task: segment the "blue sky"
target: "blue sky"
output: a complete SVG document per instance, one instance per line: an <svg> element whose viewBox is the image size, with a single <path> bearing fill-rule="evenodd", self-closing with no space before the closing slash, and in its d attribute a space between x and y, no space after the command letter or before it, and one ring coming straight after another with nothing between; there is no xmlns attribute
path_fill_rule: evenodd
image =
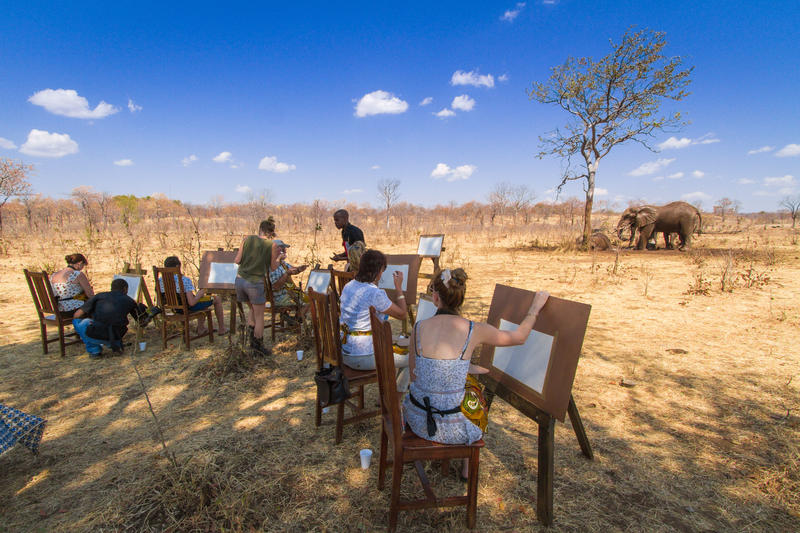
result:
<svg viewBox="0 0 800 533"><path fill-rule="evenodd" d="M550 198L561 168L558 159L537 160L538 137L567 121L562 110L529 101L525 90L570 56L602 57L630 25L667 32L668 55L679 55L695 67L690 96L678 105L692 123L680 131L656 136L653 154L637 144L618 147L601 162L597 176L598 198L626 205L629 200L701 200L707 210L723 195L740 201L744 211L775 210L782 196L800 193L800 74L797 38L800 16L796 2L669 2L577 1L485 2L323 3L177 3L3 2L4 26L0 34L0 155L35 164L34 190L59 198L81 184L114 194L163 194L186 201L205 202L219 194L229 201L245 200L248 190L270 189L279 204L320 199L377 204L376 185L380 179L400 179L402 200L425 205L482 200L499 181L530 186L539 200ZM583 195L577 183L567 188L566 195Z"/></svg>

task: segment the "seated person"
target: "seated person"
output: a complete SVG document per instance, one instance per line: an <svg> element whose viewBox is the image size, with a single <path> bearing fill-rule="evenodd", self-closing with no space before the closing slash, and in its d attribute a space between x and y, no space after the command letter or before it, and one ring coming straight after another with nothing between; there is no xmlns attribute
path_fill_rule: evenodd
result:
<svg viewBox="0 0 800 533"><path fill-rule="evenodd" d="M201 289L196 292L191 279L186 276L182 276L182 282L186 295L188 308L189 312L193 312L203 310L213 305L217 321L217 327L216 332L221 335L227 334L228 330L225 326L223 305L219 295L209 296L205 294L205 289ZM181 262L177 256L169 256L164 261L164 267L181 267ZM197 335L202 334L207 331L203 322L202 316L197 319ZM163 280L159 280L160 284L159 290L164 293ZM175 275L176 290L181 291L178 287L179 281Z"/></svg>
<svg viewBox="0 0 800 533"><path fill-rule="evenodd" d="M77 253L65 256L67 267L50 275L50 282L58 302L58 310L69 317L74 311L82 306L85 301L94 296L94 292L88 279L82 271L89 263L82 254Z"/></svg>
<svg viewBox="0 0 800 533"><path fill-rule="evenodd" d="M127 295L128 283L123 279L114 279L111 284L111 291L96 294L74 312L73 327L84 343L87 351L93 359L102 356L102 346L110 346L114 352L122 352L122 339L127 331L129 314L143 326L149 322L149 318L161 311L154 307L149 313L144 304L139 304Z"/></svg>
<svg viewBox="0 0 800 533"><path fill-rule="evenodd" d="M377 311L401 320L407 316L407 307L402 290L403 272L396 271L392 277L398 296L397 303L393 303L385 291L377 286L387 264L385 255L377 250L367 250L361 257L359 268L354 279L344 286L340 301L340 325L342 337L342 345L343 363L352 368L360 370L376 369L369 311L370 306L374 307ZM394 354L396 368L408 367L408 354ZM407 372L403 372L398 380L398 390L405 390L407 382Z"/></svg>
<svg viewBox="0 0 800 533"><path fill-rule="evenodd" d="M459 312L465 296L467 274L460 269L438 271L433 280L433 302L437 309L436 315L415 324L409 343L409 368L412 380L403 407L406 422L415 434L425 439L446 444L470 444L482 438L483 431L472 418L467 418L461 409L472 352L478 345L507 346L523 344L527 339L539 313L550 295L543 291L537 292L526 317L514 331L502 331L490 325L461 318ZM468 463L465 459L461 477L467 478Z"/></svg>
<svg viewBox="0 0 800 533"><path fill-rule="evenodd" d="M308 265L303 265L295 267L286 262L288 244L278 239L274 239L272 244L277 247L278 255L273 258L270 268L269 279L272 286L273 298L276 306L292 306L298 303L307 303L307 297L294 283L291 277L304 271ZM304 306L301 314L305 314L308 306Z"/></svg>

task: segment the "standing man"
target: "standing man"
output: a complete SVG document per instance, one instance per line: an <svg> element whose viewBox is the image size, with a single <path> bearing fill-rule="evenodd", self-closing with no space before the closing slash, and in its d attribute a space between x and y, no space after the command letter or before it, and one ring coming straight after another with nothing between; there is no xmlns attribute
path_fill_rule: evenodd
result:
<svg viewBox="0 0 800 533"><path fill-rule="evenodd" d="M342 242L344 249L344 253L334 254L330 259L337 261L348 260L348 253L351 245L359 241L365 244L364 234L361 229L353 225L349 221L349 212L343 209L339 209L333 215L333 217L336 228L341 230Z"/></svg>
<svg viewBox="0 0 800 533"><path fill-rule="evenodd" d="M235 283L236 297L239 302L247 302L249 309L247 316L247 327L250 346L255 352L261 355L270 355L270 351L263 345L264 317L266 298L266 292L265 285L269 267L272 261L273 253L277 254L278 248L268 236L274 229L274 223L264 219L260 224L258 235L252 235L245 237L234 260L239 266Z"/></svg>

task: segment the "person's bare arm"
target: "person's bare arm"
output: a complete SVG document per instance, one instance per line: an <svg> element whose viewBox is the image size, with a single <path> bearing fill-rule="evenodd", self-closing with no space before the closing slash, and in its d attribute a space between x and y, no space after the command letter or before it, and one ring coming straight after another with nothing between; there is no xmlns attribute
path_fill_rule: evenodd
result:
<svg viewBox="0 0 800 533"><path fill-rule="evenodd" d="M400 271L395 271L393 275L393 280L398 297L397 303L393 303L390 307L382 312L394 318L402 320L407 316L407 306L404 294L403 294L402 289L403 273Z"/></svg>
<svg viewBox="0 0 800 533"><path fill-rule="evenodd" d="M86 295L88 299L94 296L94 292L92 287L88 279L85 274L82 272L77 276L77 280L83 291Z"/></svg>
<svg viewBox="0 0 800 533"><path fill-rule="evenodd" d="M193 306L197 304L201 298L205 296L205 289L199 289L197 292L187 291L186 296L188 306Z"/></svg>
<svg viewBox="0 0 800 533"><path fill-rule="evenodd" d="M410 381L414 381L416 377L414 371L415 366L416 348L416 341L415 336L416 332L416 328L413 326L409 340L408 365Z"/></svg>
<svg viewBox="0 0 800 533"><path fill-rule="evenodd" d="M538 291L530 308L528 313L516 329L511 331L503 331L488 324L482 323L475 323L475 328L474 333L475 339L478 344L482 343L497 346L510 346L523 344L528 337L539 313L547 301L549 294L545 291Z"/></svg>
<svg viewBox="0 0 800 533"><path fill-rule="evenodd" d="M245 239L243 239L241 244L238 250L234 260L234 263L239 264L241 263Z"/></svg>
<svg viewBox="0 0 800 533"><path fill-rule="evenodd" d="M81 308L80 308L74 311L73 318L80 318L84 316L85 314Z"/></svg>

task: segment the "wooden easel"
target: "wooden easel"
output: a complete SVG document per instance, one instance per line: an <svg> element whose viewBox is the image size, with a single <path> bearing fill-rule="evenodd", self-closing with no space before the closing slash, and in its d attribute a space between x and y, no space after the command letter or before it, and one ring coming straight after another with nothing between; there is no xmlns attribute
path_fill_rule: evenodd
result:
<svg viewBox="0 0 800 533"><path fill-rule="evenodd" d="M446 249L443 245L443 241L445 236L444 234L424 234L420 236L420 241L424 238L433 238L442 237L442 245L439 251L439 255L432 255L420 254L420 258L430 258L433 264L433 272L430 274L419 274L419 277L422 277L426 279L432 279L434 274L440 269L439 261L442 252ZM418 250L419 253L419 247Z"/></svg>
<svg viewBox="0 0 800 533"><path fill-rule="evenodd" d="M554 468L554 431L556 418L543 411L502 384L495 381L487 375L479 375L479 380L486 386L485 395L487 403L487 408L490 408L495 396L499 396L523 414L536 422L538 426L538 461L537 484L537 503L536 510L538 519L545 527L553 524L553 490ZM587 459L593 460L593 452L587 436L577 407L570 393L568 408L568 415L582 452Z"/></svg>
<svg viewBox="0 0 800 533"><path fill-rule="evenodd" d="M141 297L143 297L148 307L152 307L153 303L144 278L148 271L143 270L140 263L138 263L132 268L129 262L124 262L122 272L120 272L121 275L141 277L141 279L137 296L136 301L142 303Z"/></svg>

